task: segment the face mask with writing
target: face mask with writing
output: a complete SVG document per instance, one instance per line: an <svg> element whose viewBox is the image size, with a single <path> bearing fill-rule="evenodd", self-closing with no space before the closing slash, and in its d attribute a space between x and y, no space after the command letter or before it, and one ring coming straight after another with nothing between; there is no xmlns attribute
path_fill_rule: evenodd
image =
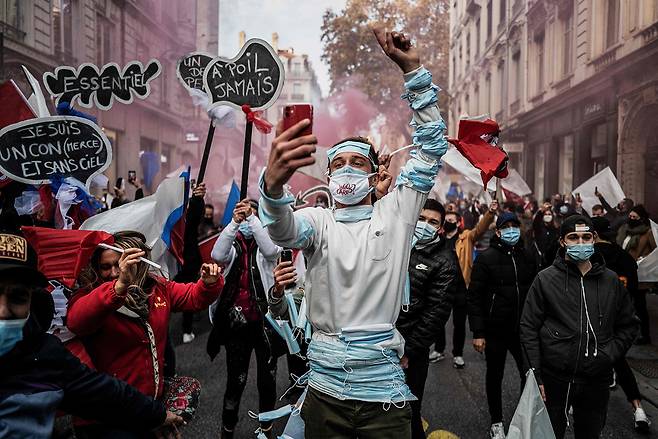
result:
<svg viewBox="0 0 658 439"><path fill-rule="evenodd" d="M369 180L375 173L370 174L347 165L342 168L332 173L330 176L329 188L334 200L343 205L355 205L364 199L374 188L370 186Z"/></svg>

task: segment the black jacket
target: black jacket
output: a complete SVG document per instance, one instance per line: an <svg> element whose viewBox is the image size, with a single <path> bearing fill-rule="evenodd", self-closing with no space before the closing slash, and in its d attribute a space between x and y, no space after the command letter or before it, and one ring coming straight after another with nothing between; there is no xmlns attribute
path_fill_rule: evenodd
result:
<svg viewBox="0 0 658 439"><path fill-rule="evenodd" d="M564 250L560 249L553 265L539 273L528 294L521 321L521 340L526 352L529 366L534 368L539 381L542 374L547 374L555 379L580 383L606 385L611 381L613 364L623 357L632 344L638 330L638 320L635 316L630 297L614 272L606 268L603 258L598 254L591 256L592 269L583 277L575 263L564 260Z"/></svg>
<svg viewBox="0 0 658 439"><path fill-rule="evenodd" d="M84 418L132 428L142 428L147 431L161 425L166 416L165 408L162 403L144 395L124 382L86 367L62 345L59 339L42 331L33 314L24 328L24 339L9 352L0 357L0 437L50 437L56 410L60 409L68 413Z"/></svg>
<svg viewBox="0 0 658 439"><path fill-rule="evenodd" d="M595 250L604 258L607 269L608 268L616 273L624 286L631 295L638 291L638 285L637 264L631 255L616 243L601 242L595 244Z"/></svg>
<svg viewBox="0 0 658 439"><path fill-rule="evenodd" d="M524 248L522 239L513 247L503 243L498 236L494 235L491 240L490 247L475 259L467 297L468 311L470 326L474 338L486 338L486 334L517 332L522 308L528 291L537 271L535 260Z"/></svg>
<svg viewBox="0 0 658 439"><path fill-rule="evenodd" d="M396 326L405 339L405 355L428 355L429 348L434 341L438 330L444 326L450 315L454 292L454 282L458 272L458 267L455 253L442 238L438 243L432 244L421 249L415 248L411 252L409 269L410 283L410 305L408 311L402 311L397 319Z"/></svg>

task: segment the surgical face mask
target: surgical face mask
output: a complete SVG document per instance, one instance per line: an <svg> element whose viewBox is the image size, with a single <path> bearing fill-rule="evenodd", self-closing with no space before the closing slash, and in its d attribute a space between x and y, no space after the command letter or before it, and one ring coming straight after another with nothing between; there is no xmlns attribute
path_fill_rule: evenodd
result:
<svg viewBox="0 0 658 439"><path fill-rule="evenodd" d="M245 238L250 239L253 235L253 233L247 221L242 221L239 226L239 230Z"/></svg>
<svg viewBox="0 0 658 439"><path fill-rule="evenodd" d="M418 221L415 228L414 236L417 243L423 244L427 243L431 241L435 238L437 233L437 229L428 223L424 221Z"/></svg>
<svg viewBox="0 0 658 439"><path fill-rule="evenodd" d="M17 343L23 339L23 329L28 319L29 318L22 319L0 320L0 356L4 355L13 349Z"/></svg>
<svg viewBox="0 0 658 439"><path fill-rule="evenodd" d="M520 229L517 227L509 227L502 230L500 236L502 241L506 244L512 246L516 245L520 238Z"/></svg>
<svg viewBox="0 0 658 439"><path fill-rule="evenodd" d="M584 243L582 244L578 244L570 245L566 247L566 251L569 258L576 262L582 262L586 261L590 259L594 252L594 247L593 243Z"/></svg>
<svg viewBox="0 0 658 439"><path fill-rule="evenodd" d="M355 205L364 199L374 188L370 186L369 178L376 173L370 174L347 165L330 175L329 189L335 201L344 205Z"/></svg>
<svg viewBox="0 0 658 439"><path fill-rule="evenodd" d="M544 215L543 217L543 221L546 223L551 223L553 220L553 216L551 215Z"/></svg>

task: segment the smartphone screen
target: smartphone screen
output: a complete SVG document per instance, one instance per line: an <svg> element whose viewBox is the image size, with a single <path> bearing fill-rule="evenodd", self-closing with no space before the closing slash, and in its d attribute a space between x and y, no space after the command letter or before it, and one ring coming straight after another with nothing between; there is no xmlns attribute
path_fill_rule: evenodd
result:
<svg viewBox="0 0 658 439"><path fill-rule="evenodd" d="M283 122L283 129L286 130L304 119L308 119L312 122L307 128L300 132L298 136L303 136L312 134L313 110L313 106L310 104L291 104L284 107Z"/></svg>
<svg viewBox="0 0 658 439"><path fill-rule="evenodd" d="M128 178L129 182L133 182L136 181L136 171L132 170L128 171Z"/></svg>

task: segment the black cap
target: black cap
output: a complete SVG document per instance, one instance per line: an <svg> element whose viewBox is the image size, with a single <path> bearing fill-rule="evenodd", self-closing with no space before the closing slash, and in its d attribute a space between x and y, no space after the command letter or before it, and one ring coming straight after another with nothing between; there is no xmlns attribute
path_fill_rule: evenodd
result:
<svg viewBox="0 0 658 439"><path fill-rule="evenodd" d="M520 221L517 216L517 215L511 212L504 212L499 215L497 220L496 223L496 228L500 229L505 223L510 222L511 222L519 226L521 225Z"/></svg>
<svg viewBox="0 0 658 439"><path fill-rule="evenodd" d="M568 233L577 232L595 232L593 225L590 219L582 215L576 214L568 217L563 221L560 227L560 237L564 238Z"/></svg>
<svg viewBox="0 0 658 439"><path fill-rule="evenodd" d="M0 231L0 273L7 274L15 274L21 277L27 283L45 287L48 283L46 278L42 273L38 271L38 262L36 253L24 237L10 232L4 232Z"/></svg>

